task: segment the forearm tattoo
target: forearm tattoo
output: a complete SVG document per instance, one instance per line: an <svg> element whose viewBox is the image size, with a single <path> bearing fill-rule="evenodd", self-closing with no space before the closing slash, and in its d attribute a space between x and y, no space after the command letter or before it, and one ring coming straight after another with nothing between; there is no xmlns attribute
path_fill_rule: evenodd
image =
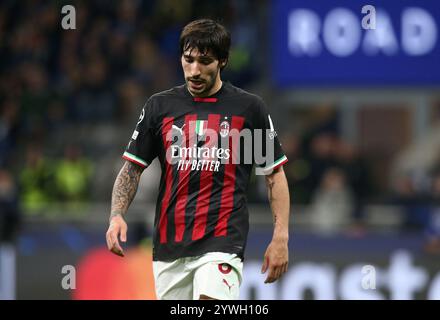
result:
<svg viewBox="0 0 440 320"><path fill-rule="evenodd" d="M273 199L273 188L275 184L275 183L272 178L267 178L266 181L267 189L268 193L268 197L269 201L272 201Z"/></svg>
<svg viewBox="0 0 440 320"><path fill-rule="evenodd" d="M121 215L125 214L129 207L136 194L140 178L141 175L144 169L139 166L127 161L122 168L117 177L113 188L112 197L111 212L110 219L117 215Z"/></svg>
<svg viewBox="0 0 440 320"><path fill-rule="evenodd" d="M273 209L273 188L275 184L274 180L270 178L267 178L266 181L269 202L272 209L273 217L273 222L275 225L277 218L276 212Z"/></svg>

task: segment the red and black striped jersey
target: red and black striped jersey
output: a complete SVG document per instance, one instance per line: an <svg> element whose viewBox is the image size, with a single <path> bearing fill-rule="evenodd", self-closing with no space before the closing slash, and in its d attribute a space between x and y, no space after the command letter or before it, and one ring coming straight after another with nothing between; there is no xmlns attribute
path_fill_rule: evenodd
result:
<svg viewBox="0 0 440 320"><path fill-rule="evenodd" d="M224 82L221 89L215 94L207 98L192 97L185 84L151 96L143 108L134 132L122 158L144 167L148 166L157 156L162 170L154 222L153 243L153 260L169 261L188 256L196 256L213 251L237 254L243 258L249 226L246 193L253 166L265 174L287 162L279 142L270 116L262 99L230 84Z"/></svg>

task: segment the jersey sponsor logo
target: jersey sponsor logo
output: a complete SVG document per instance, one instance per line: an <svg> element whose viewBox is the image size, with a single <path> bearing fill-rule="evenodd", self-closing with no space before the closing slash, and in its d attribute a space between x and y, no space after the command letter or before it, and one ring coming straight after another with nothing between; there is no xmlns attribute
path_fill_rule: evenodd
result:
<svg viewBox="0 0 440 320"><path fill-rule="evenodd" d="M213 171L218 172L220 167L220 161L204 160L179 160L177 168L177 170L185 170L190 169L193 171Z"/></svg>
<svg viewBox="0 0 440 320"><path fill-rule="evenodd" d="M188 130L183 130L185 124L180 128L176 125L172 125L173 142L171 146L171 160L173 164L177 164L177 170L206 171L213 171L218 172L222 161L226 161L231 157L231 152L229 148L219 147L217 143L219 131L219 124L216 125L216 129L208 128L208 123L213 120L197 120L188 122ZM194 132L196 136L184 137L188 132ZM209 115L213 117L217 115Z"/></svg>
<svg viewBox="0 0 440 320"><path fill-rule="evenodd" d="M198 147L196 144L192 147L184 147L177 145L171 145L171 149L173 157L185 159L186 158L196 158L209 159L207 158L216 159L223 159L228 160L230 157L230 149L221 148L215 147L217 146L211 148L207 147Z"/></svg>
<svg viewBox="0 0 440 320"><path fill-rule="evenodd" d="M178 160L177 170L187 170L187 169L199 171L219 171L220 165L222 160L225 161L230 158L230 149L221 148L215 147L198 147L196 144L192 147L184 147L177 145L171 145L172 154L173 158Z"/></svg>
<svg viewBox="0 0 440 320"><path fill-rule="evenodd" d="M168 128L165 132L166 140L171 143L167 144L166 151L166 161L171 165L176 166L177 170L206 171L210 171L219 172L222 165L231 164L253 164L264 167L274 163L275 157L275 143L279 143L274 139L277 135L270 115L267 115L266 128L243 128L244 118L237 116L233 116L230 121L227 116L220 121L220 115L216 114L210 114L207 120L196 120L196 115L186 115L192 117L193 120L186 121L182 124L170 124ZM243 122L238 129L236 123L237 121ZM256 172L257 175L263 174L261 171Z"/></svg>

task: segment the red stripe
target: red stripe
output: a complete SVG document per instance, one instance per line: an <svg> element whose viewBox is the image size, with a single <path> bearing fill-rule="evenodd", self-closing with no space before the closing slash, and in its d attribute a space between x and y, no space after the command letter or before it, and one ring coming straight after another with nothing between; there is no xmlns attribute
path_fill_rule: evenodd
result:
<svg viewBox="0 0 440 320"><path fill-rule="evenodd" d="M167 223L168 225L167 208L168 208L171 195L171 191L173 179L172 172L172 167L169 162L165 158L165 171L166 169L165 178L165 191L164 195L162 199L162 203L160 216L159 223L160 243L167 243ZM170 146L173 141L167 141L166 136L169 130L171 130L174 119L173 117L167 117L163 119L162 128L162 132L163 144L166 152Z"/></svg>
<svg viewBox="0 0 440 320"><path fill-rule="evenodd" d="M213 103L218 101L218 99L216 98L206 98L198 97L194 97L194 101L197 102L204 102Z"/></svg>
<svg viewBox="0 0 440 320"><path fill-rule="evenodd" d="M122 158L138 165L142 167L143 168L147 167L143 164L137 161L126 156L122 156Z"/></svg>
<svg viewBox="0 0 440 320"><path fill-rule="evenodd" d="M213 181L213 171L205 170L200 173L200 185L199 194L197 200L195 215L195 219L192 237L192 240L197 240L202 238L205 234L207 220ZM216 114L211 114L208 117L207 129L213 130L217 133L219 130L220 115ZM204 146L210 148L218 145L218 135L209 138L209 141L206 141ZM209 158L205 160L212 161L218 160L217 158Z"/></svg>
<svg viewBox="0 0 440 320"><path fill-rule="evenodd" d="M185 210L187 202L188 194L189 179L191 171L191 165L187 168L179 171L179 180L177 186L177 200L175 210L175 242L182 242L185 229ZM185 147L193 146L194 142L195 133L193 129L190 133L190 129L190 122L195 122L197 119L197 115L187 115L185 118L184 135L185 133ZM179 160L185 161L186 159L183 158ZM195 127L193 124L191 128Z"/></svg>
<svg viewBox="0 0 440 320"><path fill-rule="evenodd" d="M225 166L224 182L222 191L220 208L218 221L215 230L215 236L227 236L227 227L230 216L233 208L234 202L234 197L236 174L236 161L231 161L236 157L237 153L237 148L239 147L238 140L234 141L233 137L229 137L229 142L230 150L232 150L230 160ZM242 129L244 122L244 117L233 116L231 122L231 130L235 129L239 131Z"/></svg>

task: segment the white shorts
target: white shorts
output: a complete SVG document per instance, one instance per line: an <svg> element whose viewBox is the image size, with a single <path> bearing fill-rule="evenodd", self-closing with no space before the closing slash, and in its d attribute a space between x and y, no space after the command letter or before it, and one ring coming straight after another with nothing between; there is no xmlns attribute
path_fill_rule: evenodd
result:
<svg viewBox="0 0 440 320"><path fill-rule="evenodd" d="M157 298L161 300L199 300L201 295L207 296L214 299L221 300L234 300L238 299L242 275L243 264L241 260L236 254L232 254L219 252L211 252L195 257L191 257L181 258L171 262L153 261L153 270L155 282L156 294Z"/></svg>

